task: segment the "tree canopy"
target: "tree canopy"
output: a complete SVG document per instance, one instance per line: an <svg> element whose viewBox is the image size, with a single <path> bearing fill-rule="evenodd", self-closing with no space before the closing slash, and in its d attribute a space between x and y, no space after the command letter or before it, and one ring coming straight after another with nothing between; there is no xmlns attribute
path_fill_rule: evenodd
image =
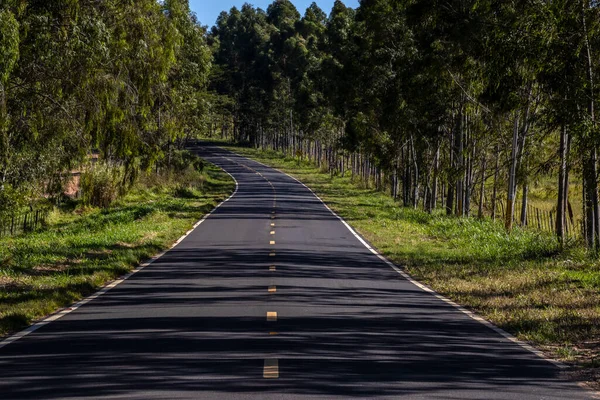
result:
<svg viewBox="0 0 600 400"><path fill-rule="evenodd" d="M42 192L52 192L55 183L71 168L81 163L93 149L97 149L105 160L123 165L126 170L126 181L133 181L140 170L149 168L168 155L172 142L198 132L206 110L204 103L212 55L207 43L206 32L190 11L187 0L169 0L159 3L154 0L143 0L134 2L78 0L49 2L6 0L0 6L0 150L0 189L2 193L35 187Z"/></svg>

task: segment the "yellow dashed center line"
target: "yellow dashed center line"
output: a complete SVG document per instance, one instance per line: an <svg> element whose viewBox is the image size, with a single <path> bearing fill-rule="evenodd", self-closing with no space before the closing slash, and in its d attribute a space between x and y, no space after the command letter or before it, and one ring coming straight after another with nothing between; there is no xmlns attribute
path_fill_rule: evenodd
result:
<svg viewBox="0 0 600 400"><path fill-rule="evenodd" d="M270 312L267 312L267 321L277 321L277 312L272 311L268 311Z"/></svg>
<svg viewBox="0 0 600 400"><path fill-rule="evenodd" d="M278 359L274 358L269 358L264 360L263 378L270 379L274 379L279 378L279 370ZM253 171L267 181L273 191L273 209L269 218L273 221L276 217L276 212L275 210L277 202L275 185L261 173L245 165L243 166L247 169ZM266 317L268 321L277 321L277 312L273 311L268 311ZM268 293L272 294L276 293L276 286L271 284L268 288ZM269 265L269 271L276 271L276 265ZM277 335L278 333L270 330L269 335ZM273 251L269 253L270 258L276 255ZM275 235L275 230L271 230L269 235ZM275 223L271 221L270 226L275 228ZM271 240L269 245L275 245L275 241Z"/></svg>
<svg viewBox="0 0 600 400"><path fill-rule="evenodd" d="M278 359L265 359L264 364L263 377L269 379L274 379L279 377L279 374Z"/></svg>

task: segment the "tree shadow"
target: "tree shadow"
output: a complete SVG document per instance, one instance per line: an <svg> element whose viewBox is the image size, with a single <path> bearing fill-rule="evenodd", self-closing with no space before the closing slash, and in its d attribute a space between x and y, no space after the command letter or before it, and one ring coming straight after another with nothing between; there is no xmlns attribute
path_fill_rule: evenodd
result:
<svg viewBox="0 0 600 400"><path fill-rule="evenodd" d="M204 156L232 173L241 184L237 195L217 209L205 223L165 255L107 293L57 321L0 350L0 392L8 399L37 398L247 398L336 398L519 399L590 399L589 394L563 378L559 369L406 280L357 241L340 222L305 190L265 167L259 171L277 187L276 245L269 245L273 192L265 179L233 162L220 159L220 150ZM264 359L278 359L280 379L263 379ZM277 321L266 321L267 312L277 311ZM266 291L269 285L277 288L275 295Z"/></svg>

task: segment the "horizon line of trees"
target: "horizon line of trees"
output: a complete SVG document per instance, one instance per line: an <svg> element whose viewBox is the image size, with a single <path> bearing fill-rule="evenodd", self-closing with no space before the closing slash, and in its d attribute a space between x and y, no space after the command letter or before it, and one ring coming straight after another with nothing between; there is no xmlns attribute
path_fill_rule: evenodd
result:
<svg viewBox="0 0 600 400"><path fill-rule="evenodd" d="M600 134L596 110L598 98L597 79L600 66L600 2L593 0L362 0L356 11L337 0L328 16L314 2L302 16L289 0L276 0L264 11L248 4L222 13L207 38L215 53L210 88L223 99L211 115L211 127L257 147L276 149L290 155L307 156L330 170L358 174L406 205L431 211L442 205L450 215L469 216L476 204L478 216L489 215L496 217L501 195L505 198L505 225L509 231L514 225L516 207L520 207L520 224L527 223L529 187L546 176L556 179L555 233L561 242L565 241L568 215L570 210L569 189L576 176L582 180L582 234L589 249L600 250L600 215L598 193L598 149ZM515 204L519 191L521 204Z"/></svg>

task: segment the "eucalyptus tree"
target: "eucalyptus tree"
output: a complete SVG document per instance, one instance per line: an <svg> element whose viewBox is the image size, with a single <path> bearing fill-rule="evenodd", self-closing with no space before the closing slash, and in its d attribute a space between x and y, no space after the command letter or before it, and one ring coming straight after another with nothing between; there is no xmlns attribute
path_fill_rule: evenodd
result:
<svg viewBox="0 0 600 400"><path fill-rule="evenodd" d="M486 45L481 55L484 60L490 82L486 92L489 103L498 117L511 122L512 128L510 150L505 225L510 231L513 222L518 179L520 175L523 186L523 201L527 202L527 181L522 179L527 177L523 156L540 114L541 89L538 77L544 66L547 36L546 38L547 15L537 2L507 2L498 7L492 1L485 4L489 26Z"/></svg>
<svg viewBox="0 0 600 400"><path fill-rule="evenodd" d="M34 187L42 191L41 182L57 175L76 158L84 152L85 128L82 117L86 110L81 100L82 86L86 86L93 78L92 65L100 53L97 38L102 35L102 29L89 14L89 8L76 3L40 2L28 4L16 2L5 2L0 6L2 46L2 91L1 130L0 174L3 184L18 188ZM78 56L83 52L88 56L88 52L99 51L89 59Z"/></svg>
<svg viewBox="0 0 600 400"><path fill-rule="evenodd" d="M10 143L9 122L7 106L7 98L6 87L12 72L16 65L19 55L19 24L13 13L10 9L0 9L0 54L2 54L2 59L0 59L0 174L0 190L4 190L6 185L10 166Z"/></svg>
<svg viewBox="0 0 600 400"><path fill-rule="evenodd" d="M584 196L585 238L589 247L597 251L600 247L600 214L598 194L598 161L597 156L600 139L600 125L597 120L596 104L598 99L598 91L596 87L596 77L600 71L600 66L598 60L600 56L600 5L597 1L581 0L570 4L569 14L574 17L579 16L579 26L572 23L568 25L575 28L572 32L578 38L577 57L577 67L574 72L578 83L576 97L579 111L575 131L578 137L578 143L582 156L583 178L584 186L583 190Z"/></svg>
<svg viewBox="0 0 600 400"><path fill-rule="evenodd" d="M366 161L375 165L378 176L382 171L389 173L397 169L401 150L406 149L411 156L404 159L406 166L413 165L416 158L413 136L416 132L410 127L414 122L407 102L406 88L409 83L408 77L415 64L416 50L413 43L413 35L406 22L406 2L383 0L364 1L356 14L356 34L360 39L355 53L359 64L355 68L361 80L355 79L355 91L352 96L354 114L351 119L349 127L354 140L359 142L361 150L370 156ZM404 188L408 189L411 181L417 188L415 177L419 172L413 168L414 176L403 176ZM380 180L377 175L376 184Z"/></svg>
<svg viewBox="0 0 600 400"><path fill-rule="evenodd" d="M269 68L269 49L268 45L272 28L267 22L267 17L264 11L245 4L241 11L234 7L228 12L222 13L217 20L217 23L210 34L219 44L214 56L214 61L219 72L217 78L213 83L213 87L220 95L229 95L232 99L232 111L234 126L234 136L239 140L256 142L257 136L261 135L267 122L265 114L268 109L268 101L272 80Z"/></svg>
<svg viewBox="0 0 600 400"><path fill-rule="evenodd" d="M562 240L564 236L568 212L572 214L568 207L569 175L573 162L578 161L581 166L583 181L583 228L587 246L596 250L599 245L599 235L600 217L598 207L597 154L600 137L595 109L598 96L595 80L600 68L597 61L600 56L600 8L598 3L585 0L570 1L562 0L554 0L548 3L547 10L553 22L550 33L549 52L545 65L543 76L547 91L549 119L560 134L558 188L556 230L557 236ZM570 153L572 143L577 148L579 156L575 161Z"/></svg>
<svg viewBox="0 0 600 400"><path fill-rule="evenodd" d="M478 72L479 65L473 56L474 48L482 35L481 24L478 13L474 11L472 1L413 1L409 8L408 23L415 37L418 51L418 62L411 74L410 97L419 130L429 153L424 159L428 161L430 173L426 174L426 187L430 193L429 209L434 208L437 195L437 181L440 174L445 180L446 194L446 208L448 215L454 212L459 216L468 215L473 182L473 153L476 141L473 134L474 121L482 108L478 100L478 93L481 89L481 76ZM440 173L441 153L446 148L445 174Z"/></svg>
<svg viewBox="0 0 600 400"><path fill-rule="evenodd" d="M286 152L289 147L293 129L293 117L294 95L293 91L302 74L304 66L296 64L303 61L302 53L305 49L300 45L301 38L296 29L300 21L300 14L290 0L275 0L267 9L267 22L272 26L269 42L269 70L271 82L270 92L269 123L276 136L276 147Z"/></svg>
<svg viewBox="0 0 600 400"><path fill-rule="evenodd" d="M360 144L355 135L358 130L353 128L358 124L349 123L356 115L355 110L356 100L360 98L362 83L360 68L361 63L358 49L357 26L355 19L355 10L345 6L342 1L336 0L326 22L325 30L323 34L323 45L321 55L321 67L319 80L323 96L322 115L320 129L313 133L319 144L331 142L331 132L343 131L342 137L337 139L337 143L346 154L346 158L352 157L351 166L353 175L358 173L358 151Z"/></svg>
<svg viewBox="0 0 600 400"><path fill-rule="evenodd" d="M61 179L67 171L83 162L92 148L98 148L104 159L123 165L126 171L123 185L133 181L140 169L149 167L162 157L165 146L183 131L194 132L201 126L202 100L211 59L205 43L205 33L191 13L186 0L172 0L161 3L151 0L141 0L136 2L81 0L62 2L30 2L6 0L0 4L0 48L2 55L0 62L0 188L35 188L46 193L59 192Z"/></svg>
<svg viewBox="0 0 600 400"><path fill-rule="evenodd" d="M294 78L295 103L294 108L296 114L295 123L307 138L315 138L317 132L321 131L326 125L328 111L324 93L326 82L326 77L323 70L323 62L325 55L325 33L327 22L327 15L313 2L307 9L304 16L297 24L298 38L293 42L296 48L294 52L295 58L294 63L297 69Z"/></svg>
<svg viewBox="0 0 600 400"><path fill-rule="evenodd" d="M180 41L177 47L175 56L176 60L170 71L164 90L160 92L155 104L155 113L158 119L157 130L165 132L170 147L173 140L194 137L207 129L206 124L209 111L208 107L207 88L212 59L211 49L208 47L205 28L201 26L190 9L188 0L166 0L163 6L167 16L179 34ZM163 111L166 103L168 110Z"/></svg>

